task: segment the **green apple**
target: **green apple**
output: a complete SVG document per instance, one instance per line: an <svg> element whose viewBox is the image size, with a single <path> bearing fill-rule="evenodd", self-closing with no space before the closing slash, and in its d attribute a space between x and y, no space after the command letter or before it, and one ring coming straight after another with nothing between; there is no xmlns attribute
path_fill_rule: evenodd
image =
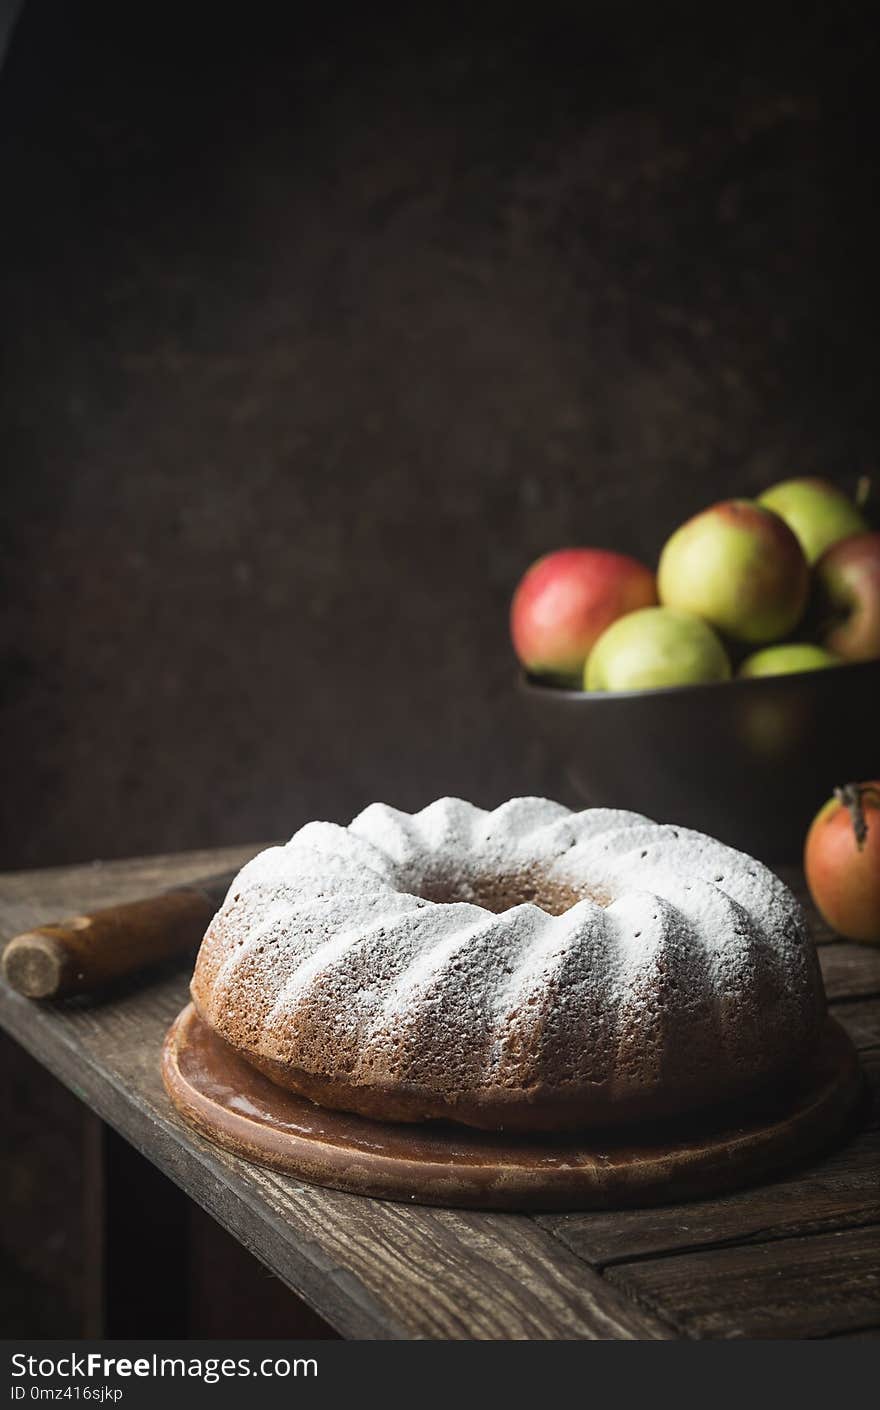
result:
<svg viewBox="0 0 880 1410"><path fill-rule="evenodd" d="M799 542L784 520L772 511L749 500L730 500L714 505L683 524L666 543L661 554L658 575L659 598L663 605L699 615L716 628L737 641L758 646L790 635L803 614L808 595L809 569Z"/></svg>
<svg viewBox="0 0 880 1410"><path fill-rule="evenodd" d="M765 648L750 655L740 665L738 675L747 677L771 676L832 667L841 664L841 659L822 647L807 643L790 643Z"/></svg>
<svg viewBox="0 0 880 1410"><path fill-rule="evenodd" d="M758 503L772 510L785 520L798 539L809 564L815 563L827 548L842 539L867 531L869 526L852 501L836 486L817 476L786 480L775 485L759 496Z"/></svg>
<svg viewBox="0 0 880 1410"><path fill-rule="evenodd" d="M595 645L586 663L584 685L587 691L618 691L647 689L727 680L731 673L730 663L721 642L708 624L693 614L663 607L648 607L623 616L606 629Z"/></svg>

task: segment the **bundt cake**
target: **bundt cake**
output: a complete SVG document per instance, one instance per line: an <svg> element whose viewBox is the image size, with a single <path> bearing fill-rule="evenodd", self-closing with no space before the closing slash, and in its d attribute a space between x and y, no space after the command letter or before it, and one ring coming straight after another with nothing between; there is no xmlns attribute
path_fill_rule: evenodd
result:
<svg viewBox="0 0 880 1410"><path fill-rule="evenodd" d="M635 813L604 809L576 812L541 798L516 798L491 812L447 797L411 816L377 803L345 827L317 821L250 861L239 874L202 942L191 987L196 1010L215 1033L273 1080L323 1105L395 1122L442 1118L491 1129L555 1130L668 1118L737 1101L789 1080L816 1044L826 1005L816 958L798 903L783 883L760 863L695 831L655 823Z"/></svg>

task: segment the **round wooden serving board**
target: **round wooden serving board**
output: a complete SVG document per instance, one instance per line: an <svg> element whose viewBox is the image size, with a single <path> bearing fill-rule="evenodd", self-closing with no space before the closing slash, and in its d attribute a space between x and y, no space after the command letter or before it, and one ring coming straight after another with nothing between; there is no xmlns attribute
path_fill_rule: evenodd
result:
<svg viewBox="0 0 880 1410"><path fill-rule="evenodd" d="M295 1174L305 1181L374 1197L425 1204L502 1209L590 1209L655 1204L718 1193L761 1180L816 1153L841 1133L859 1101L861 1075L855 1050L839 1025L830 1019L814 1066L797 1093L789 1093L785 1109L729 1123L724 1130L646 1136L645 1144L633 1144L632 1134L590 1132L562 1138L529 1138L432 1123L413 1125L383 1123L318 1107L267 1080L214 1035L188 1005L170 1028L164 1047L163 1078L171 1099L186 1121L211 1140L245 1158Z"/></svg>

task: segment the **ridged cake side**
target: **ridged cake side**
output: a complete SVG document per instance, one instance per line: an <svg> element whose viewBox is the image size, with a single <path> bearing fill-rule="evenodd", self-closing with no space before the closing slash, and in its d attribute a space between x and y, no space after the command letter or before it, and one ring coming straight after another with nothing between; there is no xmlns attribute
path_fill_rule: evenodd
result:
<svg viewBox="0 0 880 1410"><path fill-rule="evenodd" d="M574 812L546 800L525 798L488 812L460 800L443 798L414 816L374 803L346 828L315 822L245 866L206 935L191 986L198 1011L218 1034L274 1078L324 1103L397 1120L442 1115L485 1126L557 1127L660 1117L732 1100L787 1077L812 1050L824 1013L824 996L815 955L796 899L762 864L700 834L609 809ZM496 914L469 899L425 900L446 886L457 898L484 894L486 877L531 878L530 886L582 898L556 916L527 901Z"/></svg>

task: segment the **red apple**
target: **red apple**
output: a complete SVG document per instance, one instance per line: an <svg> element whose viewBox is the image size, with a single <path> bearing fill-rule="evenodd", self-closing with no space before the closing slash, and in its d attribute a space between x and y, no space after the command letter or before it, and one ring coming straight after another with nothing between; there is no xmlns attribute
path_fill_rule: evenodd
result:
<svg viewBox="0 0 880 1410"><path fill-rule="evenodd" d="M835 544L823 554L815 568L817 635L823 646L846 660L865 660L880 656L880 532L869 532L847 538Z"/></svg>
<svg viewBox="0 0 880 1410"><path fill-rule="evenodd" d="M808 885L815 905L831 928L848 939L880 943L880 779L835 790L835 796L827 802L815 817L806 840L804 866Z"/></svg>
<svg viewBox="0 0 880 1410"><path fill-rule="evenodd" d="M549 676L580 685L585 661L595 641L614 620L631 611L657 603L655 575L637 560L621 554L600 549L572 548L555 551L537 560L526 572L515 591L511 607L510 628L514 649L523 666L532 674Z"/></svg>
<svg viewBox="0 0 880 1410"><path fill-rule="evenodd" d="M743 643L762 645L788 635L798 624L807 601L809 576L806 559L796 536L779 515L751 501L738 499L720 502L687 521L667 541L661 555L658 573L660 600L666 606L697 614L725 635Z"/></svg>

